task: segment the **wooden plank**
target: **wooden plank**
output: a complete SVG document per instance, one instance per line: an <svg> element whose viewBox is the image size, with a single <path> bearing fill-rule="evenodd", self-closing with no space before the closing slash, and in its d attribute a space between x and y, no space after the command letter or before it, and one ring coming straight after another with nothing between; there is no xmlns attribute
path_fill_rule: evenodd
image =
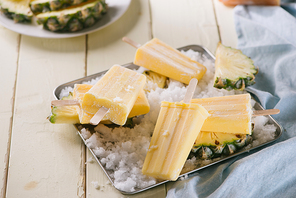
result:
<svg viewBox="0 0 296 198"><path fill-rule="evenodd" d="M126 13L117 21L113 24L97 32L90 34L88 38L87 71L88 75L108 69L115 64L123 64L132 62L133 60L136 49L121 41L122 37L126 36L140 43L144 43L151 38L149 6L149 2L146 0L142 0L138 1L132 1L130 6ZM114 198L118 197L144 197L163 198L166 194L165 186L163 185L157 188L152 189L148 191L131 196L131 195L124 196L108 183L108 179L97 163L92 163L94 164L87 163L87 197L110 197ZM101 189L96 189L92 183L93 182L97 182ZM89 151L87 153L87 159L92 157Z"/></svg>
<svg viewBox="0 0 296 198"><path fill-rule="evenodd" d="M203 46L209 49L212 53L215 51L219 38L217 27L215 19L213 6L212 1L206 0L186 0L182 1L178 0L165 0L161 1L155 0L151 0L152 26L152 32L154 37L156 37L175 48L193 44L198 44Z"/></svg>
<svg viewBox="0 0 296 198"><path fill-rule="evenodd" d="M219 27L221 40L222 44L236 48L237 46L237 36L236 34L234 21L233 14L233 7L227 6L226 6L218 0L213 0L215 8L215 12L217 20L218 25Z"/></svg>
<svg viewBox="0 0 296 198"><path fill-rule="evenodd" d="M10 144L11 132L12 119L14 103L14 89L16 77L17 65L18 54L19 46L19 34L13 32L7 29L0 25L0 41L1 45L6 47L0 47L0 61L1 59L0 68L0 84L1 82L0 91L1 95L0 110L0 124L1 128L0 149L0 197L4 197L6 190L6 186L7 172L9 157Z"/></svg>
<svg viewBox="0 0 296 198"><path fill-rule="evenodd" d="M7 190L7 197L83 197L83 188L81 191L81 178L85 176L81 174L81 168L82 164L81 157L84 151L81 147L81 141L73 125L63 124L52 125L46 118L50 112L50 101L54 99L52 92L55 87L65 82L84 76L85 62L85 36L68 39L45 39L22 36L20 46L19 65L16 88L15 106L14 119L12 131L12 139Z"/></svg>

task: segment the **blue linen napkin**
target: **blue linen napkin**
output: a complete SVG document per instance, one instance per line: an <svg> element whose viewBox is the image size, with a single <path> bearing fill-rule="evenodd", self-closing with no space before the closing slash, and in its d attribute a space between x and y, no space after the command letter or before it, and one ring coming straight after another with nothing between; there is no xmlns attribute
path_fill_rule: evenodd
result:
<svg viewBox="0 0 296 198"><path fill-rule="evenodd" d="M266 146L246 154L241 155L199 171L192 175L187 179L175 182L169 190L166 197L170 198L233 197L296 197L296 97L296 2L288 5L283 5L280 7L256 6L236 6L234 10L235 25L238 37L238 44L237 48L242 50L244 54L252 58L259 68L259 72L256 77L256 84L248 88L248 91L254 94L265 109L277 108L280 109L281 113L273 116L284 128L282 136L274 143L270 146Z"/></svg>

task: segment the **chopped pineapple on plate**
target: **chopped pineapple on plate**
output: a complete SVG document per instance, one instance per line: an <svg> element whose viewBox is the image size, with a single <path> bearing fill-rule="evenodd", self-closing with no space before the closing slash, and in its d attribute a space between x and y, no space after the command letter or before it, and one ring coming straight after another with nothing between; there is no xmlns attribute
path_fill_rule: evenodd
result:
<svg viewBox="0 0 296 198"><path fill-rule="evenodd" d="M44 12L48 12L63 9L71 6L80 4L87 1L88 0L32 0L29 5L31 10L34 14Z"/></svg>
<svg viewBox="0 0 296 198"><path fill-rule="evenodd" d="M102 17L102 15L106 13L107 5L102 1L95 1L90 3L84 3L82 7L81 5L72 7L59 11L46 12L36 15L37 21L38 24L42 24L45 29L56 32L74 32L93 25L97 21Z"/></svg>
<svg viewBox="0 0 296 198"><path fill-rule="evenodd" d="M14 22L19 23L17 22L23 23L27 23L32 21L33 14L31 10L30 9L29 4L30 0L0 0L1 12L7 17L14 20Z"/></svg>

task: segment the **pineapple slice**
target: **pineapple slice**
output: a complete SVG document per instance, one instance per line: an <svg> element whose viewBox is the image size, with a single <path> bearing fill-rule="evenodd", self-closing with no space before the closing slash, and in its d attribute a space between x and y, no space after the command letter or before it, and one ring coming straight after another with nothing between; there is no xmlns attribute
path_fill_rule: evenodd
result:
<svg viewBox="0 0 296 198"><path fill-rule="evenodd" d="M29 4L30 0L0 0L1 12L7 17L14 20L14 22L19 23L23 23L27 22L27 23L32 21L33 14L30 9Z"/></svg>
<svg viewBox="0 0 296 198"><path fill-rule="evenodd" d="M63 9L71 6L80 4L87 1L88 0L35 0L31 2L30 2L29 6L30 6L31 11L35 14L43 12L48 12Z"/></svg>
<svg viewBox="0 0 296 198"><path fill-rule="evenodd" d="M166 85L166 83L167 77L164 76L155 72L148 70L143 73L146 77L146 83L144 87L144 91L146 92L150 92L151 90L156 88L156 87L152 85L155 85L160 88L164 88Z"/></svg>
<svg viewBox="0 0 296 198"><path fill-rule="evenodd" d="M48 115L48 119L51 123L56 124L66 123L67 124L75 124L80 122L79 120L79 116L77 112L77 107L75 106L61 106L55 107L57 106L52 106L51 109L51 113L49 117ZM62 100L69 100L73 99L73 96L71 92L68 97L63 97Z"/></svg>
<svg viewBox="0 0 296 198"><path fill-rule="evenodd" d="M214 80L215 78L214 87L221 89L221 88L229 90L235 89L240 90L244 90L247 86L255 84L255 75L258 73L258 69L255 68L253 60L252 60L241 52L240 50L229 47L224 46L219 41L216 52L215 73Z"/></svg>
<svg viewBox="0 0 296 198"><path fill-rule="evenodd" d="M223 155L229 155L234 153L238 150L247 145L251 142L252 138L251 135L233 134L224 133L206 132L200 132L200 133L196 140L192 149L192 153L196 156L197 156L203 159L209 159L215 157L217 157Z"/></svg>
<svg viewBox="0 0 296 198"><path fill-rule="evenodd" d="M104 13L105 15L107 8L107 4L103 1L95 1L93 2L80 4L76 6L70 7L66 9L58 11L47 12L36 15L37 21L38 24L42 24L45 29L56 32L73 32L78 31L84 28L91 26L101 18Z"/></svg>

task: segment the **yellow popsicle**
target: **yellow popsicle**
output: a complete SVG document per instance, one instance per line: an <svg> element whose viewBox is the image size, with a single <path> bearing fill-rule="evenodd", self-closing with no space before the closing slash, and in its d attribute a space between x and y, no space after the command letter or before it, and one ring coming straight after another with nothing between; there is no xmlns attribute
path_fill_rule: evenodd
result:
<svg viewBox="0 0 296 198"><path fill-rule="evenodd" d="M209 112L210 116L206 120L203 125L201 130L211 132L218 132L238 134L252 134L252 113L251 98L250 94L239 94L241 95L236 95L217 97L208 98L192 99L191 103L203 105L202 106Z"/></svg>
<svg viewBox="0 0 296 198"><path fill-rule="evenodd" d="M145 94L144 90L141 90L137 98L133 107L128 116L128 118L146 114L150 111L150 106L147 98ZM74 98L79 100L80 104L82 102L84 95L87 92L93 87L93 85L83 84L76 84L74 85L73 96ZM94 114L92 114L84 112L80 106L76 106L79 117L80 123L83 124L88 124L90 123L90 119L92 118ZM111 124L110 122L106 122L109 120L104 119L101 121L105 124Z"/></svg>
<svg viewBox="0 0 296 198"><path fill-rule="evenodd" d="M134 64L144 67L155 72L163 75L178 81L188 84L192 78L201 79L205 73L207 69L200 63L192 60L188 57L183 54L179 51L173 48L156 38L153 39L137 49L136 56L135 54Z"/></svg>
<svg viewBox="0 0 296 198"><path fill-rule="evenodd" d="M188 104L180 102L174 103L164 101L161 105L161 109L157 121L146 157L144 163L142 170L143 174L154 177L158 179L171 180L176 180L180 173L196 139L205 120L209 115L205 108L200 105L194 104Z"/></svg>
<svg viewBox="0 0 296 198"><path fill-rule="evenodd" d="M83 110L87 113L94 114L102 107L109 109L108 113L105 115L104 119L110 120L112 122L119 125L124 125L131 110L140 92L143 88L146 81L146 77L144 75L118 65L114 65L89 91L85 93L81 105Z"/></svg>

